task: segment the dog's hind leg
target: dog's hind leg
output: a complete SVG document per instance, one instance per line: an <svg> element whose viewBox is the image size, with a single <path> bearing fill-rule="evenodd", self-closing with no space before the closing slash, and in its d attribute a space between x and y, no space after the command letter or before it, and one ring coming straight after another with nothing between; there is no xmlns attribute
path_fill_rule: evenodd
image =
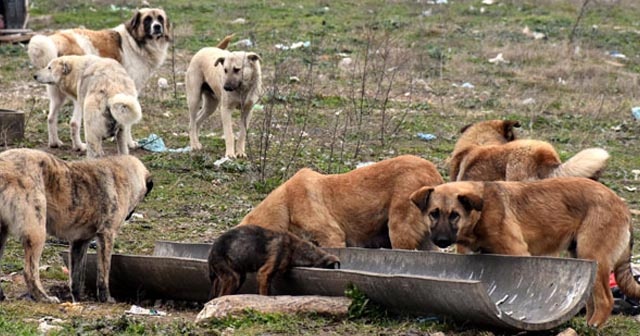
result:
<svg viewBox="0 0 640 336"><path fill-rule="evenodd" d="M82 105L78 102L74 100L74 108L72 117L70 123L70 127L72 142L72 149L79 151L86 151L86 144L81 141L80 134L80 129L82 121L83 115L83 109Z"/></svg>
<svg viewBox="0 0 640 336"><path fill-rule="evenodd" d="M0 260L1 262L4 252L4 251L9 233L8 230L8 226L3 223L0 220ZM0 288L0 301L2 301L6 298L4 294L1 285Z"/></svg>
<svg viewBox="0 0 640 336"><path fill-rule="evenodd" d="M59 139L58 132L58 115L60 110L64 104L66 100L66 95L54 85L47 85L47 90L50 101L49 102L49 113L47 118L48 126L48 145L52 148L56 148L62 146L63 142Z"/></svg>
<svg viewBox="0 0 640 336"><path fill-rule="evenodd" d="M45 301L51 303L59 303L59 299L55 297L47 295L40 281L39 268L40 258L45 244L46 236L46 217L42 209L46 209L46 202L42 199L41 202L36 201L33 207L28 207L24 209L21 216L16 216L16 227L22 228L21 234L21 240L25 253L25 260L24 275L28 290L36 301Z"/></svg>
<svg viewBox="0 0 640 336"><path fill-rule="evenodd" d="M130 146L129 141L133 141L131 138L131 127L126 125L117 131L116 137L116 141L118 153L122 155L126 155L129 154L129 148Z"/></svg>
<svg viewBox="0 0 640 336"><path fill-rule="evenodd" d="M78 240L71 242L69 257L70 258L69 263L70 267L69 271L70 275L70 286L72 294L72 298L74 302L80 301L85 280L86 255L90 240Z"/></svg>
<svg viewBox="0 0 640 336"><path fill-rule="evenodd" d="M606 321L610 315L614 304L613 296L609 284L609 275L611 271L611 267L607 262L602 260L592 259L598 261L596 278L592 294L590 300L592 300L592 305L588 305L587 308L593 306L593 310L587 309L587 321L588 325L595 327L601 327Z"/></svg>
<svg viewBox="0 0 640 336"><path fill-rule="evenodd" d="M114 240L114 236L113 227L104 228L103 232L99 232L97 236L98 248L98 255L97 253L98 261L97 286L97 297L100 302L115 302L115 300L111 297L109 289L109 281L111 262L111 256Z"/></svg>
<svg viewBox="0 0 640 336"><path fill-rule="evenodd" d="M241 118L239 128L239 132L238 141L236 147L236 155L239 157L246 157L245 149L246 139L247 133L252 115L253 111L253 104L247 103L242 106L241 111Z"/></svg>

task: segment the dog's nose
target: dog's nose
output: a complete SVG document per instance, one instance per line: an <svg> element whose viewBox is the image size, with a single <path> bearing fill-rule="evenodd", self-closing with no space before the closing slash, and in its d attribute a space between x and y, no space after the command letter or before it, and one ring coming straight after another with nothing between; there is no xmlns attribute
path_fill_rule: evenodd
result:
<svg viewBox="0 0 640 336"><path fill-rule="evenodd" d="M223 86L224 90L229 92L234 91L234 90L233 86L229 85L230 84L226 84Z"/></svg>
<svg viewBox="0 0 640 336"><path fill-rule="evenodd" d="M447 238L440 237L436 237L433 241L439 248L445 248L453 244L453 241Z"/></svg>
<svg viewBox="0 0 640 336"><path fill-rule="evenodd" d="M37 75L33 75L34 80L37 80Z"/></svg>
<svg viewBox="0 0 640 336"><path fill-rule="evenodd" d="M162 25L158 23L154 23L156 24L153 24L152 29L153 27L153 32L156 33L162 33Z"/></svg>

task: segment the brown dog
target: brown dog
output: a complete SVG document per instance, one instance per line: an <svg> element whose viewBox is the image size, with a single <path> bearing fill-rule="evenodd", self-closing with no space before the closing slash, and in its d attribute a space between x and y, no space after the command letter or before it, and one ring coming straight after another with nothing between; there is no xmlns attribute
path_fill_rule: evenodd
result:
<svg viewBox="0 0 640 336"><path fill-rule="evenodd" d="M552 255L568 250L577 258L595 260L598 264L595 286L587 304L587 323L598 328L609 318L613 305L613 299L609 284L609 274L614 270L617 283L625 294L634 298L640 298L640 285L635 282L630 267L632 240L632 230L630 213L624 202L612 191L600 183L584 178L554 178L531 182L453 182L434 187L423 187L410 196L430 224L433 242L441 248L455 243L460 247L459 252L467 251L515 255Z"/></svg>
<svg viewBox="0 0 640 336"><path fill-rule="evenodd" d="M513 181L533 180L551 177L559 177L570 176L591 178L597 180L604 167L610 155L604 150L599 148L589 148L578 153L566 162L562 163L557 153L551 144L543 141L533 140L517 140L514 133L514 127L520 127L520 122L509 120L490 120L468 125L462 128L460 137L455 146L449 163L451 181L473 180L480 181L496 181L500 180Z"/></svg>
<svg viewBox="0 0 640 336"><path fill-rule="evenodd" d="M308 169L302 169L291 178L268 195L265 200L244 217L240 225L253 224L277 231L283 232L290 231L323 247L342 247L349 246L372 247L389 247L407 249L430 248L429 230L420 213L409 200L411 193L423 186L434 186L444 182L433 163L415 156L405 155L383 161L342 174L324 175Z"/></svg>
<svg viewBox="0 0 640 336"><path fill-rule="evenodd" d="M316 246L289 233L276 232L253 225L246 225L233 228L222 235L213 243L208 260L212 286L210 299L220 296L235 294L243 283L247 272L257 272L256 276L259 288L259 294L268 296L272 278L278 273L282 273L293 267L300 267L339 268L340 262L336 256L328 253Z"/></svg>
<svg viewBox="0 0 640 336"><path fill-rule="evenodd" d="M113 300L109 293L109 278L111 254L115 238L121 225L153 186L149 172L136 157L128 155L119 155L106 158L65 162L48 153L30 149L13 149L0 153L0 258L9 234L17 236L22 243L25 253L24 277L30 294L34 299L50 302L59 302L58 298L47 295L42 286L39 275L39 263L47 233L70 242L70 260L71 288L74 301L79 300L84 282L84 268L87 249L92 239L97 238L98 246L98 299L103 302ZM5 297L0 287L0 299Z"/></svg>

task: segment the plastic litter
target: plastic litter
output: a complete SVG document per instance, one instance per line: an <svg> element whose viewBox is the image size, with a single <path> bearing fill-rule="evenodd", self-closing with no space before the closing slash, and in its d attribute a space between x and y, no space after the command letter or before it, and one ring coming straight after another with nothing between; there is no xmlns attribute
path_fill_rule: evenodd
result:
<svg viewBox="0 0 640 336"><path fill-rule="evenodd" d="M283 44L276 44L275 47L277 49L287 51L285 50L290 50L297 49L302 47L306 48L310 47L311 43L310 41L300 41L292 44L288 46Z"/></svg>
<svg viewBox="0 0 640 336"><path fill-rule="evenodd" d="M417 133L417 135L421 140L428 141L434 140L437 138L434 134L426 133Z"/></svg>
<svg viewBox="0 0 640 336"><path fill-rule="evenodd" d="M635 106L637 107L631 107L633 108L631 110L632 114L636 120L640 120L640 106Z"/></svg>
<svg viewBox="0 0 640 336"><path fill-rule="evenodd" d="M191 150L190 146L175 149L167 148L164 143L163 139L159 136L153 133L152 133L146 138L138 139L137 141L140 147L146 150L153 152L176 152L181 153L186 152L190 152Z"/></svg>
<svg viewBox="0 0 640 336"><path fill-rule="evenodd" d="M466 82L462 84L461 87L464 88L474 88L474 85L468 82Z"/></svg>
<svg viewBox="0 0 640 336"><path fill-rule="evenodd" d="M39 324L38 328L38 332L43 335L45 335L51 332L63 330L62 326L56 325L63 322L63 320L55 318L48 316L47 316L38 320Z"/></svg>
<svg viewBox="0 0 640 336"><path fill-rule="evenodd" d="M167 316L166 312L161 311L153 309L144 308L136 305L132 305L130 309L126 311L125 310L125 314L135 315L150 316Z"/></svg>
<svg viewBox="0 0 640 336"><path fill-rule="evenodd" d="M214 162L214 165L217 167L219 167L225 163L232 160L228 157L224 157L220 159L219 159Z"/></svg>
<svg viewBox="0 0 640 336"><path fill-rule="evenodd" d="M617 51L611 51L610 50L609 55L614 58L627 59L627 56Z"/></svg>
<svg viewBox="0 0 640 336"><path fill-rule="evenodd" d="M233 43L234 46L242 48L249 48L253 46L253 42L249 39L243 39Z"/></svg>
<svg viewBox="0 0 640 336"><path fill-rule="evenodd" d="M526 27L522 30L523 34L529 37L533 38L537 40L546 38L546 35L543 33L533 31L532 32L528 26L524 26Z"/></svg>
<svg viewBox="0 0 640 336"><path fill-rule="evenodd" d="M482 3L483 4L487 5L491 5L495 3L495 0L483 0Z"/></svg>
<svg viewBox="0 0 640 336"><path fill-rule="evenodd" d="M633 174L634 174L634 180L638 180L640 174L640 170L639 169L635 169L630 172Z"/></svg>
<svg viewBox="0 0 640 336"><path fill-rule="evenodd" d="M618 286L612 273L610 276L609 283L614 299L614 305L612 313L617 314L630 315L634 316L640 314L640 300L635 299L628 297L622 293ZM636 282L640 282L640 274L634 274L633 276Z"/></svg>
<svg viewBox="0 0 640 336"><path fill-rule="evenodd" d="M232 21L231 20L231 24L244 24L246 23L246 19L242 18L238 18L236 19Z"/></svg>
<svg viewBox="0 0 640 336"><path fill-rule="evenodd" d="M534 98L527 98L522 101L523 106L524 105L530 105L535 103L536 102Z"/></svg>
<svg viewBox="0 0 640 336"><path fill-rule="evenodd" d="M503 53L498 53L496 57L490 59L487 61L493 64L498 64L503 63L507 64L510 62L506 60L505 60L503 56Z"/></svg>

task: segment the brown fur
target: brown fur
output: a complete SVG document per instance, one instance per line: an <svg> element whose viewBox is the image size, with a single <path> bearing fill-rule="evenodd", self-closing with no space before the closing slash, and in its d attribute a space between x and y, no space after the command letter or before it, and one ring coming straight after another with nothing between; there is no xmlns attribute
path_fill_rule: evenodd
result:
<svg viewBox="0 0 640 336"><path fill-rule="evenodd" d="M96 238L98 243L98 299L102 301L113 300L109 293L109 277L111 254L115 238L120 226L149 191L153 185L148 171L138 159L132 156L123 155L100 159L66 162L44 152L30 149L13 149L0 153L0 258L9 234L16 236L20 239L25 251L24 277L30 294L34 299L50 302L59 302L56 297L48 296L42 286L39 275L39 263L47 233L70 242L70 285L74 300L79 300L84 282L84 269L87 248L92 239ZM0 287L0 298L4 297Z"/></svg>
<svg viewBox="0 0 640 336"><path fill-rule="evenodd" d="M269 295L271 281L275 275L283 273L292 267L309 267L332 268L340 264L339 259L307 241L301 239L290 233L276 232L253 225L245 225L233 228L222 235L213 243L208 260L212 286L210 300L219 296L235 294L242 285L248 272L257 272L256 277L258 283L259 295Z"/></svg>
<svg viewBox="0 0 640 336"><path fill-rule="evenodd" d="M130 19L123 24L113 28L104 30L72 29L58 31L50 35L36 35L29 41L28 52L31 63L38 69L46 67L48 63L56 57L68 55L94 55L113 59L121 63L135 84L136 90L141 91L153 72L160 67L166 58L172 35L170 22L164 10L157 8L144 8L135 11ZM82 120L82 110L78 103L75 93L66 92L53 85L48 85L47 90L50 101L49 106L48 125L49 147L60 147L63 142L59 140L57 123L59 112L67 99L71 99L74 103L74 111L70 123L70 127L72 138L72 149L84 152L86 146L80 139L80 127ZM128 147L133 148L137 146L130 133L126 133Z"/></svg>
<svg viewBox="0 0 640 336"><path fill-rule="evenodd" d="M563 164L553 146L547 142L535 140L517 140L514 133L514 127L520 127L519 121L505 120L489 120L466 126L461 131L461 135L455 146L449 162L450 170L450 180L455 181L469 180L484 181L494 181L503 180L512 181L541 179L551 177L574 176L598 179L605 166L609 156L607 152L599 148L593 148L585 149Z"/></svg>
<svg viewBox="0 0 640 336"><path fill-rule="evenodd" d="M315 242L324 247L341 247L350 246L373 247L389 247L407 249L430 248L428 224L424 222L420 213L408 199L412 192L423 186L434 186L444 182L433 163L415 156L405 155L386 160L342 174L324 175L308 169L302 169L291 178L268 195L266 199L245 216L240 225L253 224L277 231L284 232L288 231Z"/></svg>
<svg viewBox="0 0 640 336"><path fill-rule="evenodd" d="M634 298L640 298L640 286L632 277L630 266L632 231L630 212L624 202L612 191L600 183L584 178L554 178L531 182L453 182L434 187L424 187L415 192L411 197L430 225L433 242L442 247L456 243L462 252L466 251L527 256L532 255L554 255L569 249L578 258L594 260L598 263L596 279L593 291L587 303L587 321L591 326L601 327L610 315L613 305L613 299L609 286L609 275L613 270L617 281L624 294Z"/></svg>

